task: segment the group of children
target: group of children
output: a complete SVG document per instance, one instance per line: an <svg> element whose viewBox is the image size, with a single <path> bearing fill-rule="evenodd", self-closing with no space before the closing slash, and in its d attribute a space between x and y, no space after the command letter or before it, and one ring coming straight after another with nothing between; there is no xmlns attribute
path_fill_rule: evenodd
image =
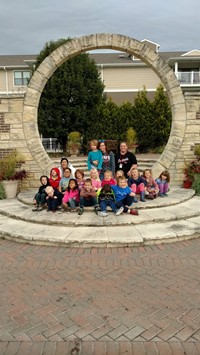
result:
<svg viewBox="0 0 200 355"><path fill-rule="evenodd" d="M118 170L114 177L110 170L105 171L102 182L100 179L98 171L96 167L91 167L90 174L90 178L84 178L84 172L78 168L75 172L74 177L70 168L66 167L63 172L63 176L61 179L59 167L51 169L49 178L44 175L40 177L41 186L36 194L34 199L35 207L32 211L40 211L47 206L47 211L57 212L58 206L61 206L60 212L67 210L74 212L78 211L78 215L82 215L85 206L93 206L95 211L98 215L103 217L108 215L107 210L108 205L117 216L124 212L133 215L138 215L138 210L132 208L133 203L138 203L137 195L139 195L140 201L144 202L148 199L153 199L158 196L163 197L167 196L169 188L170 177L168 171L163 171L157 179L154 179L150 169L145 169L141 176L137 168L132 168L130 175L127 180L124 174L123 170Z"/></svg>

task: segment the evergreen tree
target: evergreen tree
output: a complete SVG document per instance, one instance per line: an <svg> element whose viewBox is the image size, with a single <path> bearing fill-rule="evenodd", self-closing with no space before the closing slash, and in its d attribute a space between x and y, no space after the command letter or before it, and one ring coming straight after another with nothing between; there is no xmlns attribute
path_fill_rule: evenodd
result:
<svg viewBox="0 0 200 355"><path fill-rule="evenodd" d="M139 151L143 152L147 151L152 145L153 141L154 128L152 124L152 118L153 114L152 109L152 104L150 100L148 99L146 90L145 88L141 91L139 91L134 101L133 112L133 117L132 119L131 126L136 130L138 139L139 147Z"/></svg>
<svg viewBox="0 0 200 355"><path fill-rule="evenodd" d="M127 110L123 110L123 108L115 103L110 99L108 101L103 103L99 106L97 110L97 114L94 121L93 121L91 126L88 130L87 135L87 139L89 140L93 138L102 139L117 140L118 142L125 139L128 125Z"/></svg>
<svg viewBox="0 0 200 355"><path fill-rule="evenodd" d="M39 106L38 115L38 125L40 133L45 137L55 137L62 145L63 149L65 149L68 134L72 131L78 131L84 135L92 123L96 115L97 107L104 99L103 95L104 85L100 79L96 63L91 59L87 53L84 53L70 59L59 67L54 73L48 81L42 93ZM51 41L45 44L37 59L36 67L55 49L70 39L69 37L67 40L61 39L55 42Z"/></svg>
<svg viewBox="0 0 200 355"><path fill-rule="evenodd" d="M163 146L167 143L170 133L172 117L171 109L166 96L164 90L163 86L160 84L157 89L155 94L153 104L152 102L153 108L153 119L155 130L153 147L157 147Z"/></svg>

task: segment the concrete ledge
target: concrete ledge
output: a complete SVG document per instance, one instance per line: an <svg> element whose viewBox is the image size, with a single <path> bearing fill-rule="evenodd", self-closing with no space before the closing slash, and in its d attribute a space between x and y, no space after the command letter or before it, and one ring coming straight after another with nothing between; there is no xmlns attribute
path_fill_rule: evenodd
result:
<svg viewBox="0 0 200 355"><path fill-rule="evenodd" d="M135 216L124 214L116 216L111 211L107 217L100 217L90 210L84 213L80 216L76 213L47 213L45 210L41 212L32 212L32 206L23 203L17 199L8 199L0 201L0 237L11 240L40 245L50 245L70 247L121 247L170 242L200 237L200 197L194 195L194 191L177 188L165 199L160 198L156 199L157 206L152 207L140 208L139 215ZM168 206L162 206L163 200L168 200ZM176 199L177 204L173 204Z"/></svg>

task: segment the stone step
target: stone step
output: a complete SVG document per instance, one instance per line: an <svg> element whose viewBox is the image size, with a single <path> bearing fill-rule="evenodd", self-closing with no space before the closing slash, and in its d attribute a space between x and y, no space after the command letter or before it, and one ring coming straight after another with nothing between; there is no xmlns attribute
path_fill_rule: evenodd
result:
<svg viewBox="0 0 200 355"><path fill-rule="evenodd" d="M153 155L153 156L146 154L142 154L137 157L139 170L141 173L144 169L148 168L152 168L153 164L156 162L160 155ZM87 175L87 156L76 157L72 156L68 158L70 162L74 167L74 168L83 170L86 175L89 176L89 172ZM58 166L59 166L60 159L54 159L53 161L57 167Z"/></svg>
<svg viewBox="0 0 200 355"><path fill-rule="evenodd" d="M41 212L32 212L30 190L19 194L23 203L17 199L8 199L0 201L0 237L8 239L36 244L52 245L75 246L85 247L98 246L132 246L136 245L169 242L176 241L182 239L194 238L200 236L200 197L194 195L194 190L187 190L176 187L172 187L168 197L142 203L138 203L139 215L135 216L124 213L118 217L110 211L108 217L103 218L97 215L89 208L80 216L76 213L47 213L45 209Z"/></svg>
<svg viewBox="0 0 200 355"><path fill-rule="evenodd" d="M180 240L185 240L193 238L198 238L200 235L200 220L199 216L182 220L162 223L162 222L133 225L133 224L123 226L109 225L110 226L103 225L97 229L97 226L83 226L79 227L56 225L47 225L34 223L10 218L6 216L0 215L0 237L13 241L22 242L39 245L44 245L72 247L131 247L135 246L171 242L176 242Z"/></svg>
<svg viewBox="0 0 200 355"><path fill-rule="evenodd" d="M93 208L85 208L85 212L81 217L76 213L69 213L65 212L61 213L58 212L54 214L48 213L45 209L40 212L32 212L32 206L26 205L16 199L8 201L6 205L0 201L0 213L9 217L34 223L39 223L45 225L88 226L116 225L121 226L132 224L141 224L170 221L195 217L200 215L200 198L195 196L191 198L191 194L188 193L189 200L186 200L186 194L180 196L179 190L175 190L170 194L174 196L163 198L158 198L155 200L149 200L145 203L139 202L133 205L132 208L137 208L139 211L139 216L134 216L124 213L122 215L118 216L111 212L107 218L102 218L93 213Z"/></svg>
<svg viewBox="0 0 200 355"><path fill-rule="evenodd" d="M186 201L190 199L194 196L194 190L190 189L185 189L181 188L178 186L171 186L169 195L165 198L159 198L152 200L146 200L146 202L145 203L138 201L138 203L133 205L139 209L143 209L163 207L169 206L181 203ZM23 204L32 205L33 203L33 198L38 189L33 188L35 189L31 189L25 190L19 193L17 197L19 201L23 203ZM1 200L0 202L0 207L1 205Z"/></svg>

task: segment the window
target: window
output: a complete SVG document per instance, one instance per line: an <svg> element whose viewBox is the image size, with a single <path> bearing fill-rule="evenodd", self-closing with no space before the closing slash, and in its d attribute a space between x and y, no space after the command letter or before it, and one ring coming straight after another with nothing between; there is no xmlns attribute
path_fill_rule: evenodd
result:
<svg viewBox="0 0 200 355"><path fill-rule="evenodd" d="M14 85L17 86L26 86L30 77L30 71L14 71Z"/></svg>

